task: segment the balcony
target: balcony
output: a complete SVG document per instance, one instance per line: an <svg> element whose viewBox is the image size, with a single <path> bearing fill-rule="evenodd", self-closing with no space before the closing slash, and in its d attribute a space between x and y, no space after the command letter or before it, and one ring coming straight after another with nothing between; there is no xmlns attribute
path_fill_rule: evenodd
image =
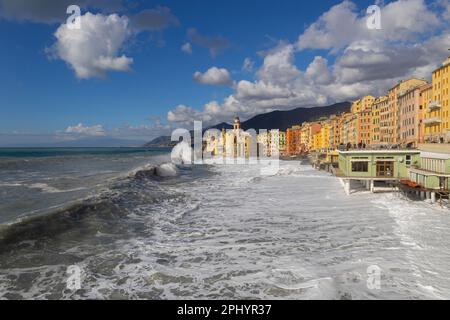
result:
<svg viewBox="0 0 450 320"><path fill-rule="evenodd" d="M437 101L434 101L430 102L430 103L428 107L428 112L434 111L435 110L441 108L441 103Z"/></svg>
<svg viewBox="0 0 450 320"><path fill-rule="evenodd" d="M434 118L429 118L423 119L423 123L426 125L434 125L439 124L443 121L441 119L437 117L432 117Z"/></svg>

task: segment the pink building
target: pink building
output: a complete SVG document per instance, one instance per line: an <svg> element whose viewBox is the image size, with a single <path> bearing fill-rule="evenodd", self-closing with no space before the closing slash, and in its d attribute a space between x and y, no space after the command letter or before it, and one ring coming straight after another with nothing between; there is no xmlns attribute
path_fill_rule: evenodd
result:
<svg viewBox="0 0 450 320"><path fill-rule="evenodd" d="M421 96L422 89L430 84L416 86L398 94L397 101L399 109L399 123L400 143L405 146L417 147L419 143L423 141L424 135L421 124L422 122L424 109L423 106Z"/></svg>

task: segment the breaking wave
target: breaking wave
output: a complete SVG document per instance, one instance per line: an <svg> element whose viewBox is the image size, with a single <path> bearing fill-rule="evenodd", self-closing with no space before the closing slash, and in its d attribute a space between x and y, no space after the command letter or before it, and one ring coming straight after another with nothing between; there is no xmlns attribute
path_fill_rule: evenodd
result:
<svg viewBox="0 0 450 320"><path fill-rule="evenodd" d="M145 165L105 182L103 187L90 196L74 200L61 206L49 208L40 214L25 216L4 224L0 224L0 250L5 244L50 236L64 232L74 227L79 227L81 223L90 219L107 221L111 223L128 215L132 209L141 204L148 204L170 198L174 195L160 187L160 183L165 179L177 177L180 171L173 163L164 163L159 165ZM42 183L37 183L27 186L51 193L69 192L71 190L60 190Z"/></svg>

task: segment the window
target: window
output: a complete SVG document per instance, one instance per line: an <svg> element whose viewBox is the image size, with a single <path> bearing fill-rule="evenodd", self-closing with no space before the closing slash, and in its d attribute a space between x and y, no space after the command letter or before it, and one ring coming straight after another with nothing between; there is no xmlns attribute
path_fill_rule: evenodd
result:
<svg viewBox="0 0 450 320"><path fill-rule="evenodd" d="M368 172L368 162L352 162L352 172Z"/></svg>
<svg viewBox="0 0 450 320"><path fill-rule="evenodd" d="M405 162L407 166L410 166L411 164L411 155L406 155L406 161Z"/></svg>

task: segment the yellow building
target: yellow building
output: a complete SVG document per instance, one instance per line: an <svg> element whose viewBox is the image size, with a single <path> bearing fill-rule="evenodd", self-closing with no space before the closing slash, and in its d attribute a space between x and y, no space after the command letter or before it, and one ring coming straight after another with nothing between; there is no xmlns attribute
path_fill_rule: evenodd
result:
<svg viewBox="0 0 450 320"><path fill-rule="evenodd" d="M434 85L430 84L422 88L421 95L421 103L423 110L422 131L424 136L422 141L430 143L433 142L437 142L440 140L441 128L441 122L442 124L441 116L441 108L434 104L430 107L430 102L433 101L433 86Z"/></svg>
<svg viewBox="0 0 450 320"><path fill-rule="evenodd" d="M312 143L311 150L314 151L318 151L321 149L322 139L322 132L323 131L319 130L320 131L312 135Z"/></svg>
<svg viewBox="0 0 450 320"><path fill-rule="evenodd" d="M300 142L301 146L303 146L304 151L306 151L308 150L311 143L310 142L310 123L306 122L302 124L301 129L300 138Z"/></svg>
<svg viewBox="0 0 450 320"><path fill-rule="evenodd" d="M255 143L255 141L252 141L252 138L250 134L241 129L240 118L236 117L233 124L233 130L227 130L225 137L225 153L226 157L243 158L250 158L250 150L252 142Z"/></svg>
<svg viewBox="0 0 450 320"><path fill-rule="evenodd" d="M321 134L321 124L316 122L317 123L309 123L308 127L309 131L309 149L312 150L316 150L320 149L322 139Z"/></svg>
<svg viewBox="0 0 450 320"><path fill-rule="evenodd" d="M331 123L327 121L321 124L320 140L320 147L319 149L323 150L327 150L331 148L332 142L332 133L333 135Z"/></svg>
<svg viewBox="0 0 450 320"><path fill-rule="evenodd" d="M340 117L335 115L332 115L329 120L330 126L330 148L334 148L333 149L338 147L340 143L340 126L341 120L340 122Z"/></svg>
<svg viewBox="0 0 450 320"><path fill-rule="evenodd" d="M376 99L372 107L372 114L371 112L372 120L372 124L370 141L370 145L377 145L381 144L381 110L387 106L388 104L388 98L387 96L383 96Z"/></svg>
<svg viewBox="0 0 450 320"><path fill-rule="evenodd" d="M427 116L424 120L424 124L428 129L429 136L433 137L433 142L450 142L450 129L449 125L450 121L449 115L450 103L449 89L450 87L449 83L450 75L450 57L448 57L439 68L433 71L432 76L432 96L431 101L428 102L427 111ZM434 132L430 131L434 130Z"/></svg>
<svg viewBox="0 0 450 320"><path fill-rule="evenodd" d="M286 151L286 132L282 131L279 131L279 151L281 155L284 155Z"/></svg>
<svg viewBox="0 0 450 320"><path fill-rule="evenodd" d="M373 96L367 95L369 96L364 96L364 97L353 102L351 108L351 112L354 114L358 113L362 111L366 110L371 107L375 99Z"/></svg>

